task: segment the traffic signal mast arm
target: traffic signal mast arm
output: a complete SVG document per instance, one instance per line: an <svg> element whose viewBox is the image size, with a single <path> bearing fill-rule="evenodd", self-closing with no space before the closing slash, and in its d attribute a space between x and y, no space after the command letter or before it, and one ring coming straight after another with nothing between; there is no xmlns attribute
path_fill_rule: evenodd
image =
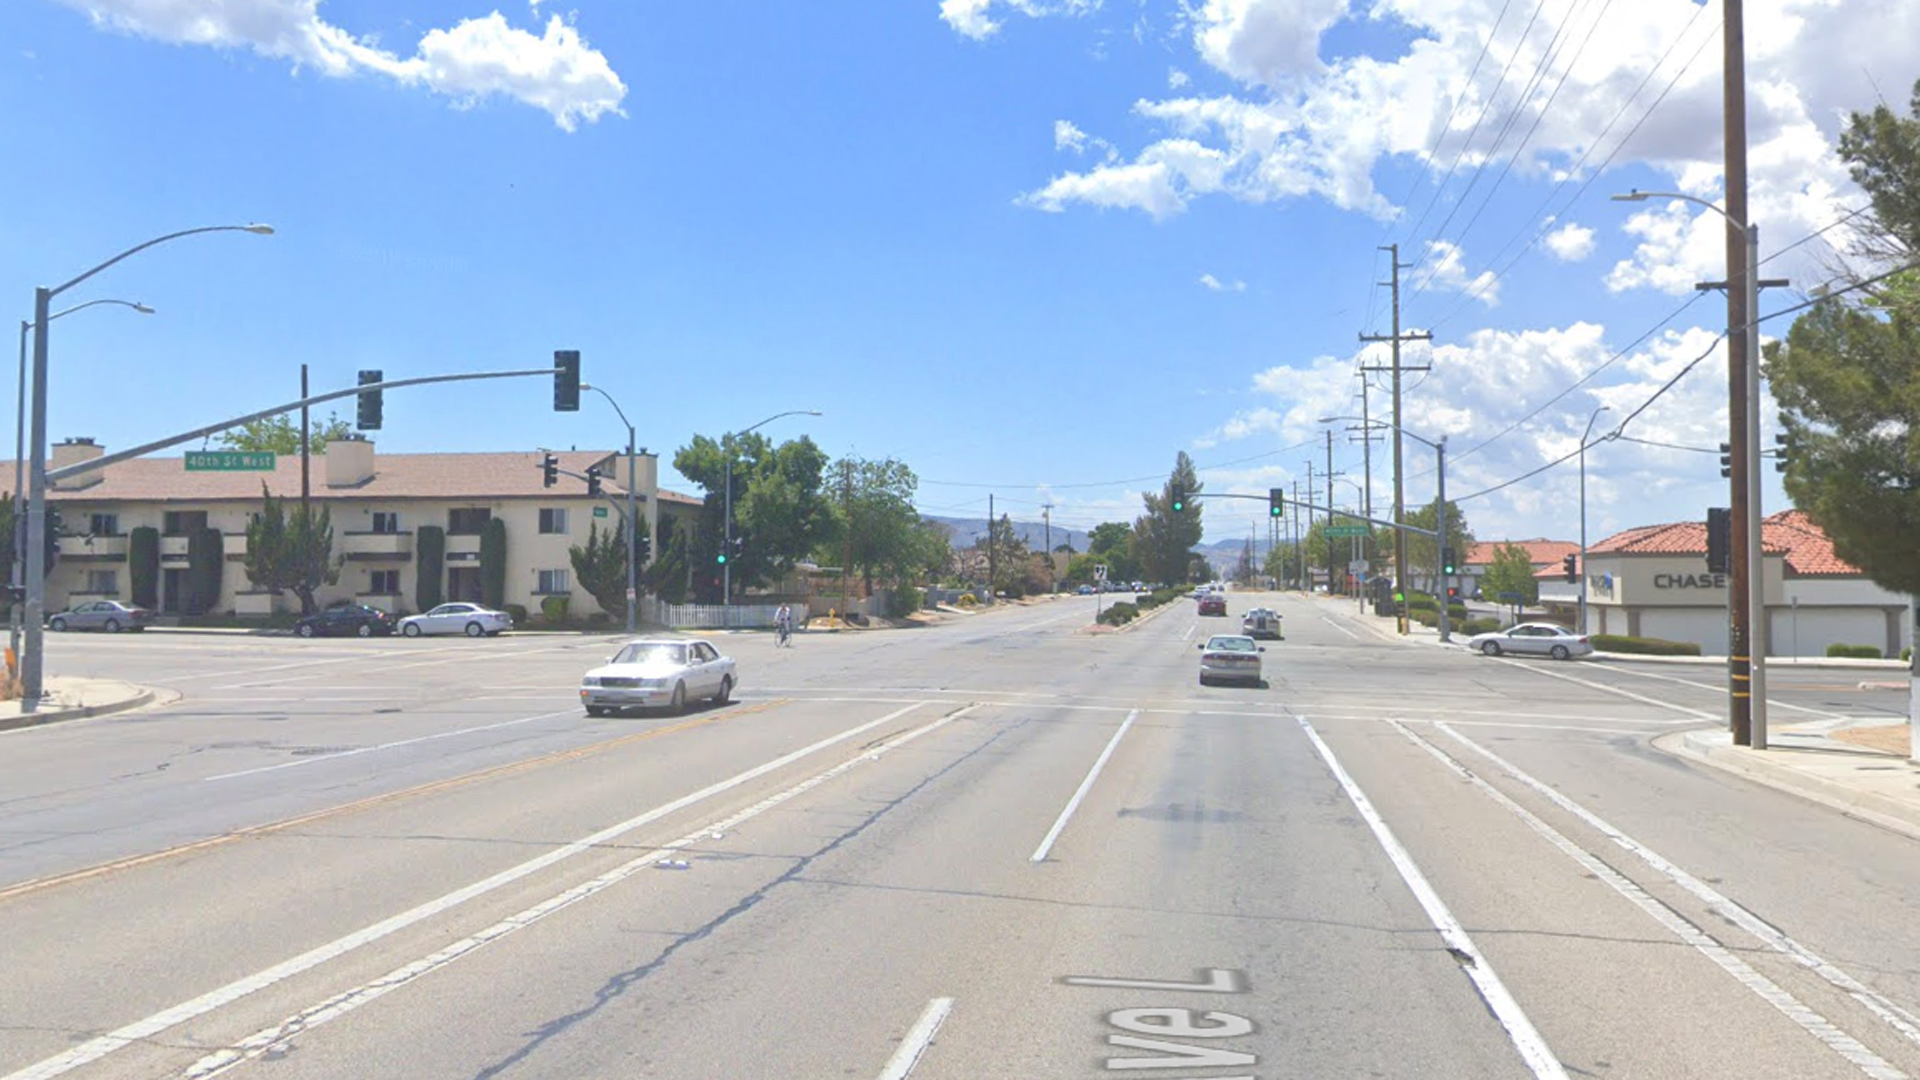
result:
<svg viewBox="0 0 1920 1080"><path fill-rule="evenodd" d="M1436 538L1440 535L1436 530L1430 530L1408 524L1395 523L1321 505L1302 499L1289 499L1289 505L1302 507L1314 512L1327 513L1368 523L1380 527L1399 529L1409 533ZM1265 495L1203 492L1198 494L1188 493L1187 499L1240 499L1267 502L1269 497Z"/></svg>
<svg viewBox="0 0 1920 1080"><path fill-rule="evenodd" d="M411 386L448 382L531 376L554 376L556 368L545 367L535 369L438 375L391 380L315 395L212 424L100 457L47 471L46 477L49 482L63 480L184 443L204 438L253 421L293 411L303 407L354 396L366 391L381 391Z"/></svg>

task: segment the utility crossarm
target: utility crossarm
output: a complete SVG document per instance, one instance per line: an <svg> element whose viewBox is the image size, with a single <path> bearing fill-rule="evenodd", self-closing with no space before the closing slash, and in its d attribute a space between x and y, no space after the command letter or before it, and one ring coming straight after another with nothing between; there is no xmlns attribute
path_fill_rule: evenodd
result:
<svg viewBox="0 0 1920 1080"><path fill-rule="evenodd" d="M553 375L560 369L548 368L439 375L390 380L312 396L251 413L141 445L46 472L48 482L63 480L184 443L203 438L257 420L293 411L303 407L372 392L426 384L499 378Z"/></svg>
<svg viewBox="0 0 1920 1080"><path fill-rule="evenodd" d="M1312 503L1306 500L1290 499L1287 505L1304 507L1313 512L1326 513L1365 522L1379 527L1392 528L1436 539L1440 534L1434 530L1372 518L1350 512ZM1268 501L1269 496L1232 493L1202 493L1187 495L1192 499L1245 499L1264 503Z"/></svg>

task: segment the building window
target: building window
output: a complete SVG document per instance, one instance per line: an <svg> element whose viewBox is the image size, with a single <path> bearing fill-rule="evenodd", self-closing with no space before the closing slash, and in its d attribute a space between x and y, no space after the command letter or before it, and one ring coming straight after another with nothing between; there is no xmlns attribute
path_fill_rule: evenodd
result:
<svg viewBox="0 0 1920 1080"><path fill-rule="evenodd" d="M491 518L491 511L486 508L455 508L448 511L447 535L480 535L484 527Z"/></svg>
<svg viewBox="0 0 1920 1080"><path fill-rule="evenodd" d="M400 572L396 569L371 571L368 595L395 596L400 595Z"/></svg>
<svg viewBox="0 0 1920 1080"><path fill-rule="evenodd" d="M87 573L87 586L85 591L94 594L118 596L117 571L108 569L90 569Z"/></svg>
<svg viewBox="0 0 1920 1080"><path fill-rule="evenodd" d="M120 535L116 513L97 513L90 514L89 534L95 536L116 536Z"/></svg>
<svg viewBox="0 0 1920 1080"><path fill-rule="evenodd" d="M203 510L196 511L165 511L163 518L163 535L171 537L182 537L207 527L209 514Z"/></svg>
<svg viewBox="0 0 1920 1080"><path fill-rule="evenodd" d="M373 512L372 517L371 533L380 534L394 534L399 532L399 514L392 512Z"/></svg>
<svg viewBox="0 0 1920 1080"><path fill-rule="evenodd" d="M542 534L568 534L568 511L564 508L541 508L539 512L539 526L538 531Z"/></svg>
<svg viewBox="0 0 1920 1080"><path fill-rule="evenodd" d="M570 592L568 571L564 569L538 570L538 585L536 591L540 594L565 594Z"/></svg>

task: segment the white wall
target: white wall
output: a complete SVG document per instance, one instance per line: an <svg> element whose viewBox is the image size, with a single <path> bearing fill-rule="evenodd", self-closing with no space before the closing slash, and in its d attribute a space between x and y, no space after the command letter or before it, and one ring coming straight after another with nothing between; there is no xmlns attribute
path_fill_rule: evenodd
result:
<svg viewBox="0 0 1920 1080"><path fill-rule="evenodd" d="M1682 642L1694 642L1700 645L1703 653L1709 655L1726 655L1728 648L1728 628L1724 609L1699 608L1693 609L1671 608L1641 610L1639 621L1639 636ZM1608 631L1613 632L1611 619Z"/></svg>

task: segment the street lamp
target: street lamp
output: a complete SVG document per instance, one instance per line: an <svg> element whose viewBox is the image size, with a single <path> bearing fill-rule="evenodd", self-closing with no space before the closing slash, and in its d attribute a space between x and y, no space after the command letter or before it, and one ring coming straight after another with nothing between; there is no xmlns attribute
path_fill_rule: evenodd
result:
<svg viewBox="0 0 1920 1080"><path fill-rule="evenodd" d="M1765 620L1760 469L1759 362L1759 239L1757 225L1740 221L1716 204L1684 193L1635 191L1611 196L1613 201L1642 202L1652 198L1676 199L1702 206L1718 214L1746 239L1746 255L1740 295L1745 325L1730 325L1740 322L1738 310L1730 300L1729 343L1730 512L1733 530L1730 594L1729 676L1730 680L1730 726L1735 741L1739 743L1743 719L1747 722L1748 744L1755 749L1767 748L1765 681ZM1730 298L1735 284L1731 256L1727 275ZM1753 631L1756 619L1761 623L1760 632Z"/></svg>
<svg viewBox="0 0 1920 1080"><path fill-rule="evenodd" d="M1368 427L1388 428L1434 449L1437 457L1436 547L1437 556L1447 547L1448 530L1446 492L1446 439L1443 435L1438 443L1389 422L1349 416L1320 417L1317 423L1326 424L1342 421L1357 421ZM1405 552L1403 521L1396 520L1396 582L1404 597L1398 604L1397 623L1400 634L1408 633L1404 596L1408 581ZM1450 642L1450 619L1444 591L1444 565L1437 576L1441 580L1441 594L1438 598L1438 631L1441 642ZM1398 505L1395 510L1401 518L1405 515L1404 505Z"/></svg>
<svg viewBox="0 0 1920 1080"><path fill-rule="evenodd" d="M727 458L726 467L722 557L723 583L723 622L730 627L732 550L731 519L731 501L734 440L780 418L797 415L820 416L824 414L817 410L788 410L769 417L739 432L724 435ZM848 571L843 567L843 575Z"/></svg>
<svg viewBox="0 0 1920 1080"><path fill-rule="evenodd" d="M12 500L14 505L16 548L15 557L10 568L10 585L16 590L23 584L25 545L17 542L23 531L24 487L26 420L28 337L33 324L23 319L20 324L18 383L16 402L16 449ZM114 305L126 307L140 314L153 314L156 310L142 303L116 299L97 299L79 304L49 315L48 322L91 307L102 305ZM23 620L22 603L10 600L11 617L10 648L17 659L19 655Z"/></svg>
<svg viewBox="0 0 1920 1080"><path fill-rule="evenodd" d="M48 340L48 323L52 320L51 299L112 266L144 250L172 240L202 233L234 231L271 236L273 227L263 224L200 227L166 234L130 248L55 287L36 287L33 325L32 404L29 458L26 551L24 652L21 657L22 712L35 712L44 689L43 627L46 562L45 537L46 435Z"/></svg>
<svg viewBox="0 0 1920 1080"><path fill-rule="evenodd" d="M629 467L626 488L626 520L627 534L626 569L626 633L635 634L638 602L637 571L636 558L639 524L636 514L636 436L634 426L615 399L601 387L582 383L579 389L597 392L614 408L628 432L626 452Z"/></svg>
<svg viewBox="0 0 1920 1080"><path fill-rule="evenodd" d="M1579 448L1580 549L1579 558L1578 622L1579 634L1588 634L1588 585L1587 562L1586 478L1585 460L1588 442L1592 429L1600 414L1611 410L1610 406L1600 406L1594 411L1582 436Z"/></svg>

